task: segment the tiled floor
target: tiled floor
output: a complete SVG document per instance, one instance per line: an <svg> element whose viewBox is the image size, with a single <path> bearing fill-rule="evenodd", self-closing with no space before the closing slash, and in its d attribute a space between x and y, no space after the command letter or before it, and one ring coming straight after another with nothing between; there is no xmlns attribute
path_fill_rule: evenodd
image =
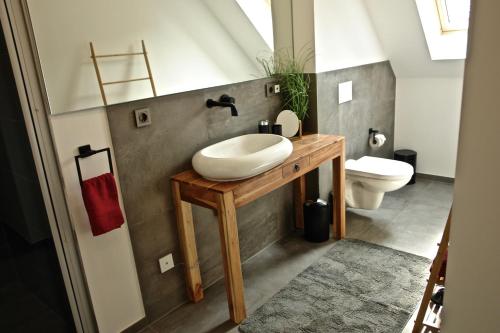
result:
<svg viewBox="0 0 500 333"><path fill-rule="evenodd" d="M347 213L347 237L360 239L431 258L437 249L436 244L440 238L452 200L452 184L425 179L417 179L417 183L406 187L398 191L387 194L381 208L375 211L369 211L349 209ZM305 242L299 235L292 235L270 246L246 262L243 266L247 312L251 313L329 249L334 241L317 244ZM205 290L205 298L200 304L186 304L175 311L163 317L144 329L144 333L163 332L177 333L216 332L238 332L237 326L229 322L224 284L222 280ZM411 320L404 332L411 332Z"/></svg>

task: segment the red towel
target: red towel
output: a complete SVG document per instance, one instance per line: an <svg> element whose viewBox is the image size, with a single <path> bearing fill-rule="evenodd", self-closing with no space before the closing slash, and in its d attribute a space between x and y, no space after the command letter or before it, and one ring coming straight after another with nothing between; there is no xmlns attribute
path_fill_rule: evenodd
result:
<svg viewBox="0 0 500 333"><path fill-rule="evenodd" d="M93 235L97 236L118 228L125 222L119 204L117 189L114 177L110 172L96 177L83 181L82 186L82 195L89 219Z"/></svg>
<svg viewBox="0 0 500 333"><path fill-rule="evenodd" d="M448 250L445 251L447 252L445 252L441 267L440 266L439 276L440 278L444 278L446 277L447 261L448 254ZM429 269L430 272L432 268L432 265ZM435 260L434 259L432 264L434 264Z"/></svg>

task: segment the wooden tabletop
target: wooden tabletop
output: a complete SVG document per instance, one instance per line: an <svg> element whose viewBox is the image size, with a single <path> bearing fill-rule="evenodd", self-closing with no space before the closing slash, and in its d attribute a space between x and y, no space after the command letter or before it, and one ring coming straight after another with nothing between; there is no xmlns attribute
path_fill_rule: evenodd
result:
<svg viewBox="0 0 500 333"><path fill-rule="evenodd" d="M184 185L194 186L198 188L221 193L229 192L242 187L247 188L251 187L253 183L257 184L260 179L264 178L269 174L285 165L296 162L305 156L333 144L344 140L343 136L319 134L310 134L306 135L303 135L302 138L295 138L291 140L293 144L293 151L287 160L280 165L262 174L244 180L225 182L211 181L204 178L195 171L193 170L188 170L180 173L173 176L172 179Z"/></svg>

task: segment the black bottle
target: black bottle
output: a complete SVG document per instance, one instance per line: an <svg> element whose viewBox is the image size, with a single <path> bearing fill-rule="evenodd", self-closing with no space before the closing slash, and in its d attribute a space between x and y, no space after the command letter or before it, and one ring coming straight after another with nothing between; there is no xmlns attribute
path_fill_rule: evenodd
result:
<svg viewBox="0 0 500 333"><path fill-rule="evenodd" d="M282 135L282 125L280 124L273 124L272 127L272 133L278 135Z"/></svg>
<svg viewBox="0 0 500 333"><path fill-rule="evenodd" d="M267 120L261 120L258 125L258 132L260 133L264 133L268 134L270 131L269 125L269 121Z"/></svg>

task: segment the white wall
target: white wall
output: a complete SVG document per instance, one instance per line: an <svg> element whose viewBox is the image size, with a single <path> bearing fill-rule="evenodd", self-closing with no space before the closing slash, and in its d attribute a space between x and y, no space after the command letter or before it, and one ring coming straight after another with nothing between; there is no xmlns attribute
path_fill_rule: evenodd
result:
<svg viewBox="0 0 500 333"><path fill-rule="evenodd" d="M272 0L271 5L272 5L273 25L273 33L275 50L293 50L293 33L292 10L292 0Z"/></svg>
<svg viewBox="0 0 500 333"><path fill-rule="evenodd" d="M315 50L315 31L314 22L315 18L314 7L314 1L306 0L292 0L292 6L293 48L294 57L304 57L310 50L314 52ZM304 72L308 73L315 73L315 56L305 64Z"/></svg>
<svg viewBox="0 0 500 333"><path fill-rule="evenodd" d="M243 56L247 58L246 61L255 66L257 56L269 56L274 49L273 36L273 14L270 6L267 6L266 0L211 0L202 2L223 27L224 31L241 50L232 50L232 45L219 44L217 41L214 41L213 47L221 48L228 47L225 52L236 52L235 56ZM247 75L246 80L256 78L248 73L242 72L238 75ZM230 59L234 62L243 62L245 59ZM260 20L255 17L256 13L261 11ZM217 40L218 36L210 36L214 39ZM223 67L218 69L223 71L227 69ZM255 74L260 73L254 70Z"/></svg>
<svg viewBox="0 0 500 333"><path fill-rule="evenodd" d="M82 1L48 0L42 1L28 0L30 14L34 28L36 41L52 113L58 113L85 109L103 105L90 55L89 42L93 41L98 54L127 52L140 50L140 39L145 41L158 94L161 95L253 79L263 73L255 59L258 51L270 50L261 38L263 50L256 46L252 55L247 53L238 42L252 44L248 41L241 41L242 37L234 38L211 12L211 8L201 0L144 0L140 1L128 0L92 0ZM102 60L101 70L104 80L109 81L143 77L147 74L143 58L137 56ZM148 80L106 87L109 104L153 96ZM235 16L234 9L240 7L232 0L213 0L214 5L222 2L233 5L231 15ZM243 15L239 26L247 25L257 33L249 20Z"/></svg>
<svg viewBox="0 0 500 333"><path fill-rule="evenodd" d="M500 168L500 157L499 153L500 133L498 127L500 120L499 104L500 70L500 41L498 34L500 27L498 16L500 9L500 1L473 1L471 26L467 61L465 75L456 179L448 265L444 306L445 315L442 333L490 332L499 332L500 324L500 261L498 257L500 250L500 214L499 197L500 179L497 175Z"/></svg>
<svg viewBox="0 0 500 333"><path fill-rule="evenodd" d="M258 32L258 36L260 36L266 43L270 50L274 50L273 25L271 6L271 0L229 0L232 1L236 1L239 6L243 11L246 14L247 18ZM238 22L240 29L241 27L241 22Z"/></svg>
<svg viewBox="0 0 500 333"><path fill-rule="evenodd" d="M388 59L380 43L371 21L367 10L362 0L314 0L314 24L316 65L315 69L317 73L329 71L383 61Z"/></svg>
<svg viewBox="0 0 500 333"><path fill-rule="evenodd" d="M417 172L421 173L453 178L455 174L455 167L459 128L462 84L462 79L458 78L397 78L396 93L395 144L395 149L408 148L418 152L417 163Z"/></svg>
<svg viewBox="0 0 500 333"><path fill-rule="evenodd" d="M463 76L464 60L443 60L433 61L430 56L415 0L364 0L365 4L383 47L390 61L397 78L395 141L395 148L407 148L416 150L418 154L417 172L448 177L454 177L457 146L461 91L461 83Z"/></svg>
<svg viewBox="0 0 500 333"><path fill-rule="evenodd" d="M99 331L103 333L112 333L121 331L143 318L145 313L132 250L128 228L126 223L118 229L97 237L93 237L85 208L83 204L74 158L78 154L77 147L88 143L95 149L112 146L106 113L104 109L96 109L82 112L53 116L49 118L61 170L66 198L87 284ZM108 171L108 164L106 154L102 154L81 161L83 178L96 176Z"/></svg>
<svg viewBox="0 0 500 333"><path fill-rule="evenodd" d="M305 73L318 73L388 60L381 46L364 4L362 0L352 0L348 1L338 0L292 0L293 32L293 48L295 56L302 56L311 50L315 55L305 66Z"/></svg>

